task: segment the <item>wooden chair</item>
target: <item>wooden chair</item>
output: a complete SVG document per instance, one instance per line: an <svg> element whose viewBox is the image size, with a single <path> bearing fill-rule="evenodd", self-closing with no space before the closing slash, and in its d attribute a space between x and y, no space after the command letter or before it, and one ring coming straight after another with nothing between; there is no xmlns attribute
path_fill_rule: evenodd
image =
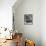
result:
<svg viewBox="0 0 46 46"><path fill-rule="evenodd" d="M15 37L13 38L15 38L16 46L21 46L22 44L22 33L15 33Z"/></svg>
<svg viewBox="0 0 46 46"><path fill-rule="evenodd" d="M31 40L26 40L25 42L25 46L35 46L35 43Z"/></svg>

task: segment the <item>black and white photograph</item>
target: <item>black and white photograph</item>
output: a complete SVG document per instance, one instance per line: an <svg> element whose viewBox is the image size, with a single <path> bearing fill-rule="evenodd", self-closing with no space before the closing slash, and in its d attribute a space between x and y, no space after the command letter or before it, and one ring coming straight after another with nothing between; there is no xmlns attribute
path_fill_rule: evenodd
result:
<svg viewBox="0 0 46 46"><path fill-rule="evenodd" d="M25 14L24 17L24 23L25 25L29 25L33 24L33 15L31 14Z"/></svg>

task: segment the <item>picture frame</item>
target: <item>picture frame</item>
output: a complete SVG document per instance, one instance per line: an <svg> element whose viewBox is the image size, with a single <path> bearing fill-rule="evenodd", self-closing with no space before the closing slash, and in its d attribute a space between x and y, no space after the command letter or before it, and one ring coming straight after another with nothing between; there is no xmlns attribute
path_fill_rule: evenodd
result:
<svg viewBox="0 0 46 46"><path fill-rule="evenodd" d="M33 23L33 14L24 14L24 24L27 25L32 25Z"/></svg>

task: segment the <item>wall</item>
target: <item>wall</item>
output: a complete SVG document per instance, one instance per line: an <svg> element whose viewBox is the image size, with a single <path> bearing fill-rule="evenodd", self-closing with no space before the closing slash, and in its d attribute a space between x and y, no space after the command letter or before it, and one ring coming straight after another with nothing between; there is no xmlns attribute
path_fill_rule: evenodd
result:
<svg viewBox="0 0 46 46"><path fill-rule="evenodd" d="M36 46L41 46L41 31L40 18L41 5L41 1L39 0L23 0L23 2L21 2L21 3L15 10L14 8L15 21L15 28L19 31L17 32L22 32L24 34L24 38L26 38L34 40L36 44ZM24 25L24 14L33 14L33 24L31 25Z"/></svg>
<svg viewBox="0 0 46 46"><path fill-rule="evenodd" d="M12 28L12 8L13 4L17 1L15 0L0 0L0 27L6 27L10 29Z"/></svg>
<svg viewBox="0 0 46 46"><path fill-rule="evenodd" d="M42 0L41 3L41 23L40 21L41 25L41 36L42 40L41 38L42 44L42 46L46 46L46 0Z"/></svg>

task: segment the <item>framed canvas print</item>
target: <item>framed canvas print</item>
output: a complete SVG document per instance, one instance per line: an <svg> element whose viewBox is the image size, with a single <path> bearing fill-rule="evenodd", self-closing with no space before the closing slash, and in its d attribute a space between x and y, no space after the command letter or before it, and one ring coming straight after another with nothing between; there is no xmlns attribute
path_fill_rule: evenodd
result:
<svg viewBox="0 0 46 46"><path fill-rule="evenodd" d="M25 25L29 25L33 24L33 15L31 14L24 14L24 23Z"/></svg>

